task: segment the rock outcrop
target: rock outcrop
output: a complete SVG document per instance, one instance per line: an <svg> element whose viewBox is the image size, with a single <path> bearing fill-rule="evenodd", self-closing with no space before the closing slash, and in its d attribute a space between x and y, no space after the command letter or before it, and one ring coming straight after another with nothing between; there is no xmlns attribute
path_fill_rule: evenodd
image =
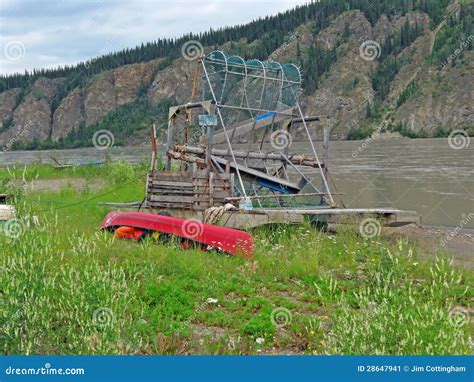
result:
<svg viewBox="0 0 474 382"><path fill-rule="evenodd" d="M85 123L84 96L84 89L75 89L67 96L63 100L55 111L53 117L53 123L51 137L52 141L57 141L60 139L65 137L74 130L77 130L81 125Z"/></svg>
<svg viewBox="0 0 474 382"><path fill-rule="evenodd" d="M21 91L22 90L18 88L14 88L4 92L0 93L0 134L4 127L4 123L8 120L9 122L13 116L13 113L17 105L17 98Z"/></svg>

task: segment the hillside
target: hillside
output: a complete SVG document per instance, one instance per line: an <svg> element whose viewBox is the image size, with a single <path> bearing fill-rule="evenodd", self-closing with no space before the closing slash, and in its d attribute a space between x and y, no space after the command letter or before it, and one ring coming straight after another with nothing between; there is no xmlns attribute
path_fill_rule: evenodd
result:
<svg viewBox="0 0 474 382"><path fill-rule="evenodd" d="M276 16L258 20L248 24L197 35L188 35L176 40L160 40L70 67L0 77L0 146L6 149L91 146L93 132L104 128L113 131L116 144L146 143L146 127L154 122L161 126L166 122L167 108L175 102L187 102L190 98L195 63L181 58L181 45L190 39L200 41L208 52L216 48L246 57L298 63L302 68L305 81L301 103L306 114L329 114L334 139L352 139L363 138L382 126L410 137L447 136L451 130L463 129L474 135L474 113L472 105L474 90L474 64L472 46L474 31L474 9L472 1L425 0L369 1L358 0L346 1L327 0L296 8Z"/></svg>

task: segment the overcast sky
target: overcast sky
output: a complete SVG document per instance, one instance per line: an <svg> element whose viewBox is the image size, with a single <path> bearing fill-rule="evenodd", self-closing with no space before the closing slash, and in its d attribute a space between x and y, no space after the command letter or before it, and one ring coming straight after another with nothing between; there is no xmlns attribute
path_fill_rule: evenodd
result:
<svg viewBox="0 0 474 382"><path fill-rule="evenodd" d="M189 32L199 32L218 27L246 23L259 17L274 14L307 2L309 0L223 0L219 1L191 0L106 0L102 1L80 0L0 0L0 73L5 74L38 68L55 67L59 65L72 64L127 47L132 47L161 37L176 37Z"/></svg>

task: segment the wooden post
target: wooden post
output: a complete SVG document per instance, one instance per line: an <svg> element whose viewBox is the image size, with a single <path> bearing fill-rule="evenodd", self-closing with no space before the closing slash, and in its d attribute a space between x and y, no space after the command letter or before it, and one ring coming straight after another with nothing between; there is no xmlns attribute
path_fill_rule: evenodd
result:
<svg viewBox="0 0 474 382"><path fill-rule="evenodd" d="M168 121L167 140L167 151L172 150L174 147L174 136L175 124L174 126L176 108L171 108L169 111ZM168 172L171 168L171 158L167 157L166 167L166 169Z"/></svg>
<svg viewBox="0 0 474 382"><path fill-rule="evenodd" d="M211 164L212 150L214 127L212 126L207 126L207 139L206 158L206 162L207 168L210 173L211 170Z"/></svg>
<svg viewBox="0 0 474 382"><path fill-rule="evenodd" d="M291 124L291 120L292 119L284 121L284 123L282 129L284 132L285 130L288 135L292 133L290 133ZM288 179L287 170L287 163L283 158L282 160L282 167L284 172L284 176ZM289 144L284 147L284 153L285 157L289 158ZM288 142L291 142L291 140L288 136Z"/></svg>
<svg viewBox="0 0 474 382"><path fill-rule="evenodd" d="M234 174L230 174L230 191L231 191L230 195L233 196L234 196L235 179L235 178Z"/></svg>
<svg viewBox="0 0 474 382"><path fill-rule="evenodd" d="M214 194L214 173L212 172L208 172L209 188L209 207L213 207L214 203L213 192Z"/></svg>
<svg viewBox="0 0 474 382"><path fill-rule="evenodd" d="M324 192L329 192L329 191L326 186L326 185L328 181L328 173L329 151L329 147L330 129L325 118L321 119L323 126L323 166L324 164L323 172L326 182L324 182L325 186L324 188Z"/></svg>
<svg viewBox="0 0 474 382"><path fill-rule="evenodd" d="M156 170L157 156L158 155L157 151L156 132L156 127L154 123L153 125L150 132L151 136L151 140L152 156L150 170L152 171Z"/></svg>

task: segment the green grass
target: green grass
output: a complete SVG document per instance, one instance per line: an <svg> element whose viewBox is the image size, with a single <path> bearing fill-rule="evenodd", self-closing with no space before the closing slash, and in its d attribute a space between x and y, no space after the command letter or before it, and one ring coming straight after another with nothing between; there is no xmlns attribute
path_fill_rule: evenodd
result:
<svg viewBox="0 0 474 382"><path fill-rule="evenodd" d="M70 169L59 172L43 165L0 171L6 189L13 194L21 224L21 234L16 241L0 234L0 352L6 354L248 354L271 353L322 354L470 354L471 326L449 311L465 309L472 300L472 273L452 268L444 257L428 262L420 260L423 250L405 241L380 237L368 241L349 229L334 235L321 233L308 226L269 226L254 231L256 250L253 260L193 250L184 250L173 244L157 244L149 240L140 243L114 239L111 234L98 231L98 226L109 209L95 205L99 201L137 201L144 197L145 164L133 166L120 162L101 167ZM68 186L56 191L25 192L20 186L11 187L23 179L58 179L83 177L92 185L81 190ZM93 187L97 178L103 182L99 190Z"/></svg>

